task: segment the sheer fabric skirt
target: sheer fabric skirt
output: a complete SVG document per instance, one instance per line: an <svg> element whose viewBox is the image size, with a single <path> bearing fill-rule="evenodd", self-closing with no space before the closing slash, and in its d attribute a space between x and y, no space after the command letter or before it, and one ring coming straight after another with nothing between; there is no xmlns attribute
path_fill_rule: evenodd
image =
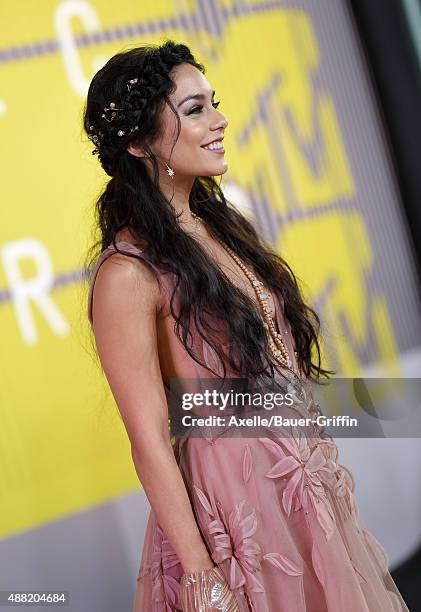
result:
<svg viewBox="0 0 421 612"><path fill-rule="evenodd" d="M289 438L277 438L268 431L268 436L259 438L223 437L214 438L192 437L182 440L174 451L187 488L199 527L212 559L221 569L245 612L402 612L408 610L388 570L388 558L383 548L362 524L354 498L354 482L351 472L338 463L338 448L331 439L308 439L299 435ZM167 612L181 610L179 581L184 570L151 510L147 526L132 612Z"/></svg>

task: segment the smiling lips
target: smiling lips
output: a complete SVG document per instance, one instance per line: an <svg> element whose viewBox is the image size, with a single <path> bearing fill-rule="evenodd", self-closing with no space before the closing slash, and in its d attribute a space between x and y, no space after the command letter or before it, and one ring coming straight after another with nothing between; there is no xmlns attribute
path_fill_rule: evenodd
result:
<svg viewBox="0 0 421 612"><path fill-rule="evenodd" d="M225 152L223 147L222 140L216 140L206 145L202 145L202 148L217 153L221 153L223 154Z"/></svg>

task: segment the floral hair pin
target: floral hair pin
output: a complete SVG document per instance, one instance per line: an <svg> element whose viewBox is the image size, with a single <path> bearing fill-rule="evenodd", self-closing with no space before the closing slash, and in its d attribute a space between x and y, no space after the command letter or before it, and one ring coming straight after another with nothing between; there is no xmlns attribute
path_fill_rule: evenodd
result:
<svg viewBox="0 0 421 612"><path fill-rule="evenodd" d="M106 120L109 124L113 122L118 112L124 110L123 108L117 107L115 102L110 102L109 106L105 106L103 109L102 118ZM91 154L96 154L104 136L103 132L99 131L95 133L95 129L92 125L88 128L93 133L87 137L95 144L96 148ZM130 92L133 86L138 83L138 78L131 78L126 84L128 91ZM139 129L138 125L136 125L128 131L128 136ZM117 136L121 137L125 135L126 131L120 128L117 132Z"/></svg>
<svg viewBox="0 0 421 612"><path fill-rule="evenodd" d="M123 110L122 108L116 107L115 103L111 102L109 107L104 107L104 112L102 115L102 119L103 117L106 121L111 122L113 121L118 111ZM109 118L106 114L110 112L111 116Z"/></svg>
<svg viewBox="0 0 421 612"><path fill-rule="evenodd" d="M127 86L128 91L131 91L131 87L138 82L138 78L133 78L128 81Z"/></svg>

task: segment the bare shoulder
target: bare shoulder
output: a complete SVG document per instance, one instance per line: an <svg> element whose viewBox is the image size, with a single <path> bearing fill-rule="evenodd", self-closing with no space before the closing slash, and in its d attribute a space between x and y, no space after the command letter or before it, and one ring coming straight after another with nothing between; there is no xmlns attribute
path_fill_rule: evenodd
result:
<svg viewBox="0 0 421 612"><path fill-rule="evenodd" d="M159 361L157 320L156 312L159 296L159 286L154 270L147 261L117 252L112 252L101 264L98 269L93 302L93 328L98 355L111 390L121 414L131 442L134 456L154 444L154 440L168 438L168 411L164 385Z"/></svg>
<svg viewBox="0 0 421 612"><path fill-rule="evenodd" d="M95 281L94 296L92 309L94 322L99 322L116 317L133 317L133 313L137 313L137 316L152 316L158 312L160 305L160 293L158 281L153 270L146 262L115 251L103 261L98 270Z"/></svg>

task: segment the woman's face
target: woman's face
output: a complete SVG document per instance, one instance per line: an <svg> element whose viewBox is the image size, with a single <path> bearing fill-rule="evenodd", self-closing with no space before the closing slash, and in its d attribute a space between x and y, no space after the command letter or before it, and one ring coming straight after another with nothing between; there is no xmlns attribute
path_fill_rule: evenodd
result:
<svg viewBox="0 0 421 612"><path fill-rule="evenodd" d="M214 99L212 88L203 74L195 67L188 63L184 63L174 68L170 75L176 86L175 91L168 97L179 114L181 131L171 153L177 134L177 121L171 109L166 103L161 116L162 126L161 136L150 147L154 154L167 163L174 171L176 179L189 178L200 176L215 176L224 174L228 170L228 165L225 159L222 141L228 122L222 113L217 110L217 103ZM205 146L212 142L212 146Z"/></svg>

